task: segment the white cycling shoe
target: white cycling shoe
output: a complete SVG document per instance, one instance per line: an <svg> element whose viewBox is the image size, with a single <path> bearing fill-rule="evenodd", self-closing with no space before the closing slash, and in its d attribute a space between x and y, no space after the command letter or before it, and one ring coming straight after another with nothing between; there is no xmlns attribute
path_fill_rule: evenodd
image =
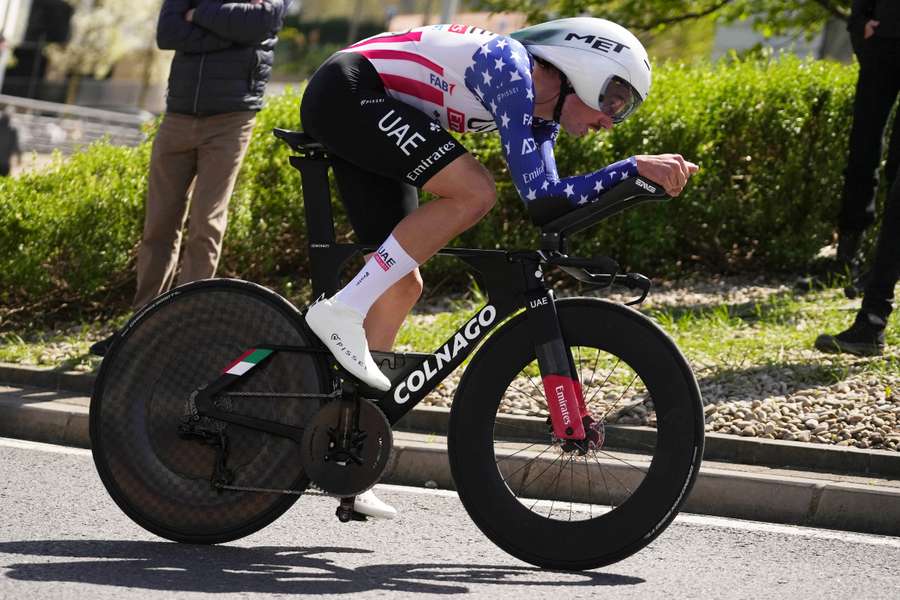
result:
<svg viewBox="0 0 900 600"><path fill-rule="evenodd" d="M377 497L371 489L355 497L354 511L370 517L384 519L394 519L398 514L397 510Z"/></svg>
<svg viewBox="0 0 900 600"><path fill-rule="evenodd" d="M368 386L380 391L388 391L391 386L389 379L381 372L370 354L363 325L364 316L351 307L334 299L323 299L312 305L307 312L306 321L310 328L331 352L342 367Z"/></svg>

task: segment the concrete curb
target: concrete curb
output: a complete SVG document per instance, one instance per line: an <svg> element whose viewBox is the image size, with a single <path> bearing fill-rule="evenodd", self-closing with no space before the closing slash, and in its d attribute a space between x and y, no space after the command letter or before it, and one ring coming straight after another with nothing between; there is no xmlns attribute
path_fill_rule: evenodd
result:
<svg viewBox="0 0 900 600"><path fill-rule="evenodd" d="M696 482L681 511L691 513L886 535L900 535L900 489L843 482L835 482L804 478L800 472L789 476L743 472L715 467L702 466ZM424 441L409 439L401 434L395 438L396 458L383 479L387 483L422 486L425 481L432 480L442 489L455 489L450 473L445 440Z"/></svg>
<svg viewBox="0 0 900 600"><path fill-rule="evenodd" d="M701 469L696 483L683 508L685 512L887 535L900 535L900 486L890 487L889 482L855 481L834 481L797 471L774 474L755 472L744 466L706 462ZM88 408L84 399L65 399L45 400L26 398L22 399L0 399L0 436L83 447L90 447ZM386 483L421 486L432 480L442 489L456 489L450 471L445 438L438 435L398 431L389 465L382 480ZM617 463L609 460L608 468L615 468ZM542 495L537 489L532 494L538 497Z"/></svg>
<svg viewBox="0 0 900 600"><path fill-rule="evenodd" d="M803 469L839 474L860 474L881 477L900 478L900 452L841 447L807 443L706 433L704 459L751 465ZM95 374L0 363L0 382L56 390L66 390L91 395L95 379ZM418 407L405 416L397 425L400 430L447 435L449 409L430 407ZM652 435L652 430L646 428L610 426L607 432L609 441L620 448L639 447L642 435Z"/></svg>

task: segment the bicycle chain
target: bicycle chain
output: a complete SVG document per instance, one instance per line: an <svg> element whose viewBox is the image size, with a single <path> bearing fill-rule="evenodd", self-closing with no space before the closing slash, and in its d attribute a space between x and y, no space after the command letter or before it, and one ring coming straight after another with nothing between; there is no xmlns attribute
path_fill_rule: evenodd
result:
<svg viewBox="0 0 900 600"><path fill-rule="evenodd" d="M215 488L224 490L253 492L266 493L276 493L286 495L295 495L300 496L304 495L337 498L341 498L323 491L314 484L310 482L306 490L279 489L242 486L235 486L223 484L217 484Z"/></svg>

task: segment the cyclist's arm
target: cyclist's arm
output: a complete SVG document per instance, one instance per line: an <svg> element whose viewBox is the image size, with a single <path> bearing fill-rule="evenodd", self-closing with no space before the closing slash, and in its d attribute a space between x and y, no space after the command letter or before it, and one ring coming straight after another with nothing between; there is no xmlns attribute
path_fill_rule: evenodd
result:
<svg viewBox="0 0 900 600"><path fill-rule="evenodd" d="M590 173L559 179L552 148L557 133L545 125L534 127L534 97L529 58L524 47L514 40L500 36L489 42L485 50L476 53L472 70L467 73L466 83L492 111L501 139L512 180L534 220L540 223L550 216L558 215L600 198L604 192L623 179L638 174L635 158L631 157Z"/></svg>
<svg viewBox="0 0 900 600"><path fill-rule="evenodd" d="M223 3L210 1L202 2L197 6L193 16L194 23L221 37L242 45L255 45L271 37L273 33L281 29L285 9L283 0L262 0L256 3L240 2L229 2Z"/></svg>
<svg viewBox="0 0 900 600"><path fill-rule="evenodd" d="M232 46L233 42L218 36L185 20L184 16L191 8L189 0L165 0L159 16L157 28L157 44L160 49L192 53L201 53L222 50Z"/></svg>

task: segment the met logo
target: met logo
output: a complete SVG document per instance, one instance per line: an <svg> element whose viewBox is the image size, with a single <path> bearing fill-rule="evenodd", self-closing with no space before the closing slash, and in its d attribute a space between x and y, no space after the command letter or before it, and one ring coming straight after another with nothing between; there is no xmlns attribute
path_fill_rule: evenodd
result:
<svg viewBox="0 0 900 600"><path fill-rule="evenodd" d="M565 37L565 41L576 39L581 41L595 49L607 52L621 53L622 49L628 49L629 47L617 41L593 35L579 35L573 32L569 32Z"/></svg>

